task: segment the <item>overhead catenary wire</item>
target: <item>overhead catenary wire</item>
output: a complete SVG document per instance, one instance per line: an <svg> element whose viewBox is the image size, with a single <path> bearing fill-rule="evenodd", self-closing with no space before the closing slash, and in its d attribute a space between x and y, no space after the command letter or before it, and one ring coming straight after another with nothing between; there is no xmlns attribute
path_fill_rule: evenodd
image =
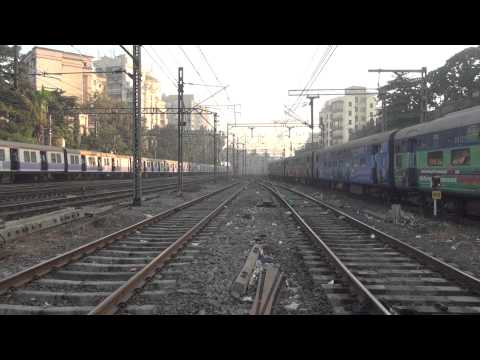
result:
<svg viewBox="0 0 480 360"><path fill-rule="evenodd" d="M213 74L219 84L223 84L222 83L219 79L206 57L199 44L198 46L197 44L197 49L198 49L207 65ZM227 90L225 90L227 101L231 102L229 95Z"/></svg>
<svg viewBox="0 0 480 360"><path fill-rule="evenodd" d="M334 45L329 45L323 54L319 62L313 72L309 80L303 89L303 90L301 94L297 99L294 106L293 105L293 110L296 110L303 99L304 93L305 90L311 87L315 80L323 69L322 65L326 62L325 58L326 59L332 50L333 46Z"/></svg>
<svg viewBox="0 0 480 360"><path fill-rule="evenodd" d="M194 70L197 74L200 80L204 85L205 83L205 82L203 78L200 73L195 66L186 52L181 45L178 45L178 47L182 52ZM215 103L217 103L216 99L214 99Z"/></svg>
<svg viewBox="0 0 480 360"><path fill-rule="evenodd" d="M165 70L163 66L153 57L147 49L145 46L144 49L146 53L156 64L160 69L167 77L167 78L171 81L175 88L177 88L177 85L175 81L172 77L167 70ZM154 49L152 46L151 48L154 50Z"/></svg>

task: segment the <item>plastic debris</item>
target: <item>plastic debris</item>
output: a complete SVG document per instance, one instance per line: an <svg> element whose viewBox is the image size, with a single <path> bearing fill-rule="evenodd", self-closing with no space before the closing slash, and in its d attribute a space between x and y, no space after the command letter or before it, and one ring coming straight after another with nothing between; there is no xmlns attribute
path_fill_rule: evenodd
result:
<svg viewBox="0 0 480 360"><path fill-rule="evenodd" d="M253 302L253 298L250 296L246 296L242 298L241 301L244 302Z"/></svg>
<svg viewBox="0 0 480 360"><path fill-rule="evenodd" d="M421 238L421 235L416 235L417 240L418 239Z"/></svg>
<svg viewBox="0 0 480 360"><path fill-rule="evenodd" d="M147 241L145 240L140 240L140 243L147 243Z"/></svg>
<svg viewBox="0 0 480 360"><path fill-rule="evenodd" d="M375 234L371 234L370 237L371 239L375 239Z"/></svg>
<svg viewBox="0 0 480 360"><path fill-rule="evenodd" d="M150 218L154 216L150 214L143 214L148 218Z"/></svg>
<svg viewBox="0 0 480 360"><path fill-rule="evenodd" d="M286 215L290 215L293 214L289 211L285 212Z"/></svg>
<svg viewBox="0 0 480 360"><path fill-rule="evenodd" d="M333 285L334 284L334 280L332 280L328 282L328 285Z"/></svg>
<svg viewBox="0 0 480 360"><path fill-rule="evenodd" d="M272 223L272 226L277 226L277 224L276 223Z"/></svg>
<svg viewBox="0 0 480 360"><path fill-rule="evenodd" d="M233 222L228 222L226 225L227 227L233 224L231 223Z"/></svg>
<svg viewBox="0 0 480 360"><path fill-rule="evenodd" d="M283 242L281 241L277 242L281 245Z"/></svg>
<svg viewBox="0 0 480 360"><path fill-rule="evenodd" d="M301 304L295 303L297 302L293 302L289 304L284 307L286 310L290 310L294 311L298 309L300 305Z"/></svg>

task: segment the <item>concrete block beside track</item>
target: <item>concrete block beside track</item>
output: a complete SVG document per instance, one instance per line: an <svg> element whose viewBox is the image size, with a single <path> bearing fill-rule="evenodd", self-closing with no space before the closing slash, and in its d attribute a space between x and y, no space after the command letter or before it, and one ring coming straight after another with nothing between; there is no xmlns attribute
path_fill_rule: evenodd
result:
<svg viewBox="0 0 480 360"><path fill-rule="evenodd" d="M39 231L65 224L82 218L86 216L94 216L106 212L112 208L111 206L107 206L99 208L87 206L88 207L76 208L71 207L44 214L42 214L27 218L5 222L0 229L0 238L5 242L11 240Z"/></svg>

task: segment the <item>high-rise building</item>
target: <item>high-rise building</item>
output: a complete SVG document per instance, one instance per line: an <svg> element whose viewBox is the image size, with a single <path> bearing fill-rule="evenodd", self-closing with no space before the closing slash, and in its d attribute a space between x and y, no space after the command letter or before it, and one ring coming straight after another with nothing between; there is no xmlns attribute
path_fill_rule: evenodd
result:
<svg viewBox="0 0 480 360"><path fill-rule="evenodd" d="M377 102L376 96L367 94L365 87L353 86L346 89L344 96L334 98L326 102L319 115L321 125L323 123L325 147L348 142L353 133L363 128L368 124L375 124L377 116L376 104Z"/></svg>
<svg viewBox="0 0 480 360"><path fill-rule="evenodd" d="M161 98L165 103L167 108L174 109L178 109L178 95L165 95ZM185 108L192 108L194 101L194 95L183 95L183 102ZM168 123L177 126L178 122L178 115L175 111L170 111L171 113L167 115ZM186 123L186 129L192 129L192 116L188 112L183 119Z"/></svg>
<svg viewBox="0 0 480 360"><path fill-rule="evenodd" d="M118 73L106 73L106 93L108 97L114 100L129 104L132 102L133 90L133 82L127 73L133 73L133 63L131 58L124 54L113 57L109 57L105 56L93 62L95 67L96 71L104 71L108 72L119 71L123 71ZM141 104L143 109L148 108L165 108L166 104L161 98L160 85L159 81L148 71L142 69L142 83ZM156 112L151 114L147 113L143 115L143 124L148 129L152 129L155 127L165 127L168 123L168 119L164 113Z"/></svg>

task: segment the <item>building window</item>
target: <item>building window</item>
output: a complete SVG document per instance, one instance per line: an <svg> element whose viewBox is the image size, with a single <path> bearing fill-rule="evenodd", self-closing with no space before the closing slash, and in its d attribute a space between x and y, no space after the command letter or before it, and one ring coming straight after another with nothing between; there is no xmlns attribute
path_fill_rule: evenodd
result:
<svg viewBox="0 0 480 360"><path fill-rule="evenodd" d="M349 125L352 125L352 120L349 120Z"/></svg>
<svg viewBox="0 0 480 360"><path fill-rule="evenodd" d="M355 102L358 103L358 97L355 97Z"/></svg>
<svg viewBox="0 0 480 360"><path fill-rule="evenodd" d="M370 112L370 117L373 117L373 112Z"/></svg>
<svg viewBox="0 0 480 360"><path fill-rule="evenodd" d="M468 149L460 149L452 150L451 155L451 164L454 165L470 165L470 149L466 148Z"/></svg>
<svg viewBox="0 0 480 360"><path fill-rule="evenodd" d="M4 149L0 149L0 161L5 161L5 151Z"/></svg>
<svg viewBox="0 0 480 360"><path fill-rule="evenodd" d="M355 121L358 121L358 115L355 115Z"/></svg>
<svg viewBox="0 0 480 360"><path fill-rule="evenodd" d="M348 115L351 116L352 115L352 111L348 111Z"/></svg>
<svg viewBox="0 0 480 360"><path fill-rule="evenodd" d="M350 108L352 106L352 102L351 102L348 103Z"/></svg>
<svg viewBox="0 0 480 360"><path fill-rule="evenodd" d="M442 166L443 164L443 151L437 151L433 152L429 152L427 156L427 160L428 166Z"/></svg>

